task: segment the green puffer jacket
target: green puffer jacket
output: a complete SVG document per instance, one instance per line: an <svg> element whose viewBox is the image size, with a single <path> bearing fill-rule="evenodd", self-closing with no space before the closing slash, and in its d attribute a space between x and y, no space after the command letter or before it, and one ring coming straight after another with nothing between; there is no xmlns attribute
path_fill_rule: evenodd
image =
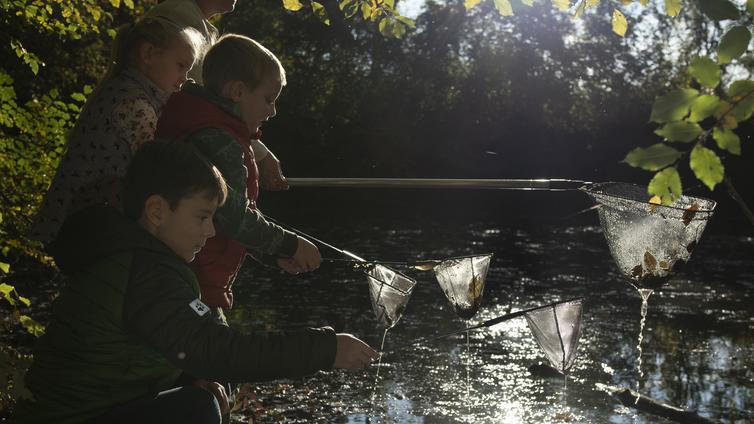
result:
<svg viewBox="0 0 754 424"><path fill-rule="evenodd" d="M45 335L40 338L26 381L35 401L20 404L16 418L21 423L53 422L58 423L84 422L105 412L117 405L170 388L181 372L210 381L253 381L302 376L333 367L336 347L335 332L330 328L306 329L294 332L265 332L242 334L216 322L207 308L200 302L198 284L190 268L163 243L110 207L93 207L78 213L67 220L51 250L60 268L70 276L70 281L55 303L52 320Z"/></svg>

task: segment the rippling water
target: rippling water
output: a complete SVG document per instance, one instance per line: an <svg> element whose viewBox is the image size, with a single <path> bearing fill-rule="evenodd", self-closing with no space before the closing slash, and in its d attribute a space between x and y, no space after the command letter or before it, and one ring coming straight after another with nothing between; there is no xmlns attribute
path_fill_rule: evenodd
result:
<svg viewBox="0 0 754 424"><path fill-rule="evenodd" d="M531 374L529 366L547 361L532 337L523 318L471 333L469 357L465 334L404 348L395 348L422 336L431 336L462 328L468 324L455 316L431 272L404 270L419 282L401 321L388 334L377 389L373 391L376 367L357 373L333 371L302 379L254 385L256 397L266 408L261 421L318 422L459 422L530 423L553 422L631 423L666 422L659 418L625 408L597 387L596 383L633 388L660 401L698 411L702 416L729 423L754 422L754 318L752 300L754 289L754 238L706 233L685 271L651 296L643 341L642 379L636 366L641 297L618 273L599 227L544 226L533 229L506 228L497 223L444 226L422 222L396 226L350 225L340 228L307 227L308 231L336 245L370 259L413 260L492 252L494 256L487 279L482 307L471 324L513 311L579 296L586 296L578 358L567 380ZM330 325L340 331L351 332L378 348L382 334L372 313L365 277L342 263L324 263L318 271L301 279L247 266L236 286L236 307L230 315L232 325L245 330ZM336 253L322 249L323 256L338 257Z"/></svg>

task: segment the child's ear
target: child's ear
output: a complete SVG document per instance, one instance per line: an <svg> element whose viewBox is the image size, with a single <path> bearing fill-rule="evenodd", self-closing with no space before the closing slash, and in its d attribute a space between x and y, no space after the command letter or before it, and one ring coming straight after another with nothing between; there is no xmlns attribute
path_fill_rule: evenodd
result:
<svg viewBox="0 0 754 424"><path fill-rule="evenodd" d="M243 97L246 87L244 82L237 80L232 81L228 81L225 85L223 89L223 96L235 102L239 102Z"/></svg>
<svg viewBox="0 0 754 424"><path fill-rule="evenodd" d="M157 48L155 45L149 42L144 42L140 44L138 51L140 63L148 65L152 63L155 51Z"/></svg>
<svg viewBox="0 0 754 424"><path fill-rule="evenodd" d="M144 207L144 218L150 226L157 228L162 224L167 214L169 208L169 204L161 195L153 194L146 199Z"/></svg>

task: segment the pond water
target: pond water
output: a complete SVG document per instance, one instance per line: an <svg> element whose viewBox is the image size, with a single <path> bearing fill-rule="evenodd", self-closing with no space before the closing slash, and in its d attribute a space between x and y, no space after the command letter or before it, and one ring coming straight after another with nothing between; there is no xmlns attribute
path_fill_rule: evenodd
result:
<svg viewBox="0 0 754 424"><path fill-rule="evenodd" d="M536 423L551 422L644 423L667 422L660 418L624 408L597 384L635 388L645 395L676 406L697 410L701 416L728 423L754 422L754 266L751 255L754 250L754 238L707 231L685 271L651 296L643 335L641 371L637 366L641 298L636 290L625 281L614 265L595 215L594 225L574 226L554 224L523 228L503 227L500 222L434 223L425 221L376 223L367 220L335 226L311 225L301 229L369 259L412 260L494 252L481 309L468 323L456 317L431 273L401 269L419 281L400 322L387 335L384 358L375 387L376 366L359 372L330 371L306 378L253 385L259 422L405 422ZM382 334L372 311L365 277L344 263L324 263L320 269L302 279L247 265L236 286L236 306L229 316L233 326L246 330L330 325L339 331L354 333L378 349ZM471 332L468 352L465 334L403 348L391 349L423 336L437 335L513 311L585 295L581 337L577 360L567 380L530 373L530 365L547 361L522 318ZM340 258L336 253L322 248L323 257ZM244 419L243 413L234 415L234 420Z"/></svg>

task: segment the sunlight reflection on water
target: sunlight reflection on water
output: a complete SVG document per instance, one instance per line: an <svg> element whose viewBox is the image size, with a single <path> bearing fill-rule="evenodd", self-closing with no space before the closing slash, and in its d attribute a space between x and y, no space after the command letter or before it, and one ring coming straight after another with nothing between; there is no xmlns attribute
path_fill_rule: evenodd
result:
<svg viewBox="0 0 754 424"><path fill-rule="evenodd" d="M393 228L388 237L378 226L350 226L339 233L330 230L328 240L368 258L412 260L495 252L485 288L483 305L473 322L480 322L513 311L579 296L586 296L578 358L565 385L562 377L553 378L530 373L529 366L545 360L522 317L471 334L471 355L467 359L465 334L392 351L393 347L424 337L463 328L467 323L455 317L430 272L414 272L419 282L402 319L387 337L376 403L370 404L375 368L356 373L330 372L289 382L292 386L278 403L268 403L268 413L260 421L320 422L412 422L537 423L541 422L652 423L665 421L622 407L594 384L633 387L637 381L636 356L640 300L637 292L622 279L610 257L599 227L560 227L529 229L512 229L481 225L463 227ZM747 254L754 246L751 238L708 234L693 256L688 268L650 298L644 341L642 393L678 406L699 410L701 415L729 423L754 420L754 324L750 307L754 290L754 270ZM281 276L273 271L254 269L255 282L240 281L236 287L236 306L230 317L234 326L246 329L330 324L339 331L354 332L375 347L383 333L375 324L363 276L340 264L323 264L321 270L304 280ZM259 400L271 399L277 383L255 385ZM466 391L466 359L471 362L469 396Z"/></svg>

